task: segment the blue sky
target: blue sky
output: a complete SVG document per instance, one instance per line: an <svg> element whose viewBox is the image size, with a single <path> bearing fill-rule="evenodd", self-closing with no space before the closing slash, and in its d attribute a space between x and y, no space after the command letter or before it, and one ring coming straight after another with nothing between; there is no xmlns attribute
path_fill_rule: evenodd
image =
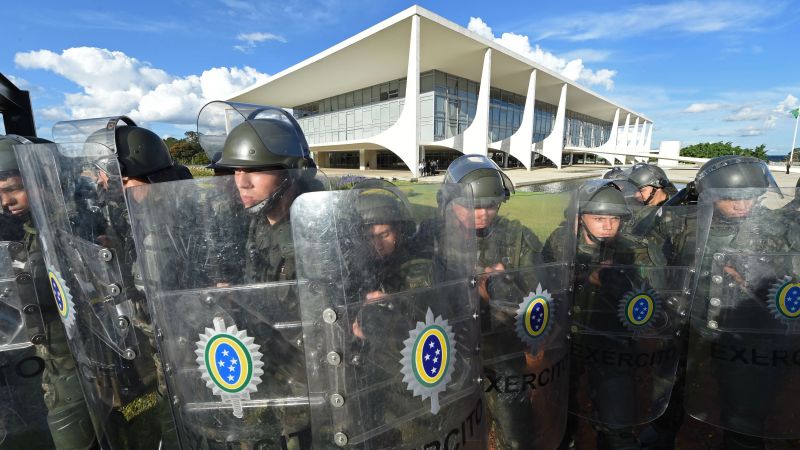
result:
<svg viewBox="0 0 800 450"><path fill-rule="evenodd" d="M190 128L202 103L228 95L319 52L410 6L410 2L350 0L250 0L190 0L119 2L112 4L76 0L69 2L46 1L14 2L7 6L3 42L0 46L0 71L31 91L40 135L48 137L53 121L106 115L129 114L164 135L180 136ZM790 1L713 1L611 2L475 1L439 2L419 0L421 6L532 57L600 93L655 120L654 147L661 140L681 140L684 144L722 140L749 147L764 143L771 153L786 153L790 147L794 122L788 110L800 106L800 40L800 5Z"/></svg>

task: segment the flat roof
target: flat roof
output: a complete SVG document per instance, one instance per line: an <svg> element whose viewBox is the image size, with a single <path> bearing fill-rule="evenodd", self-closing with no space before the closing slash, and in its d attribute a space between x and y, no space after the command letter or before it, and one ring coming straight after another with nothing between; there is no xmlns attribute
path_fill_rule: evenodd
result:
<svg viewBox="0 0 800 450"><path fill-rule="evenodd" d="M509 49L504 47L419 6L415 5L265 80L232 96L231 101L273 105L289 108L406 76L410 41L411 19L414 15L420 16L420 73L435 69L475 81L480 81L484 54L487 47L493 49L491 86L526 96L531 68L537 69L536 100L558 105L562 84L570 84L567 96L567 109L608 121L612 120L616 109L620 107L620 124L624 123L625 113L631 113L631 124L637 116L651 123L646 116L616 103Z"/></svg>

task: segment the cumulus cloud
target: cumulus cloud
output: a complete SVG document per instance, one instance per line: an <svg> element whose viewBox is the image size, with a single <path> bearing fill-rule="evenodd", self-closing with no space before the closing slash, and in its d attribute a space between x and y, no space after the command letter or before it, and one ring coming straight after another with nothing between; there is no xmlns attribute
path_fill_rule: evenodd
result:
<svg viewBox="0 0 800 450"><path fill-rule="evenodd" d="M235 38L243 43L235 46L234 48L245 53L249 53L260 43L268 41L275 41L285 43L288 41L283 37L272 33L260 32L255 32L251 33L241 33Z"/></svg>
<svg viewBox="0 0 800 450"><path fill-rule="evenodd" d="M537 24L537 28L546 30L540 33L539 39L555 38L573 41L582 41L600 39L618 39L655 33L674 33L701 34L731 30L736 31L752 30L764 20L780 13L786 6L785 2L770 4L740 0L704 1L681 1L662 3L640 4L627 9L607 12L587 11L560 17L555 17Z"/></svg>
<svg viewBox="0 0 800 450"><path fill-rule="evenodd" d="M175 76L121 52L92 47L78 47L64 50L60 54L47 50L16 53L15 60L17 66L26 69L39 69L53 72L75 83L81 88L80 92L65 93L64 105L42 109L43 117L53 120L60 120L125 114L140 122L156 121L187 124L193 122L200 107L206 101L226 98L232 94L254 84L265 80L268 76L250 67L238 68L217 67L206 70L199 75Z"/></svg>
<svg viewBox="0 0 800 450"><path fill-rule="evenodd" d="M478 17L471 17L468 25L468 29L485 38L493 41L556 72L573 81L580 82L590 85L602 85L608 90L613 88L613 78L616 74L615 70L603 69L594 71L585 67L583 59L579 58L569 60L565 58L559 57L550 52L543 50L538 44L532 47L528 36L507 32L498 37L495 36L490 26Z"/></svg>
<svg viewBox="0 0 800 450"><path fill-rule="evenodd" d="M683 112L688 113L700 113L717 110L723 107L724 105L720 103L694 103L690 105L690 106L683 110Z"/></svg>
<svg viewBox="0 0 800 450"><path fill-rule="evenodd" d="M780 102L774 110L775 113L783 114L795 109L800 105L800 103L797 98L790 94L788 94L785 99Z"/></svg>
<svg viewBox="0 0 800 450"><path fill-rule="evenodd" d="M725 121L742 121L763 120L768 114L768 112L762 109L756 108L749 106L744 106L735 111L734 113L724 118Z"/></svg>

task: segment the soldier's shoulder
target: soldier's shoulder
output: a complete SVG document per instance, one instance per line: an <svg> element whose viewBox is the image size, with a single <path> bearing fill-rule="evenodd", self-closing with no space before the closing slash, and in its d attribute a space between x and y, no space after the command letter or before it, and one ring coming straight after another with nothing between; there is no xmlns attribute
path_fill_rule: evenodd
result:
<svg viewBox="0 0 800 450"><path fill-rule="evenodd" d="M509 239L515 239L520 235L525 244L537 251L541 251L542 245L541 241L531 229L520 221L516 219L510 219L506 217L498 217L498 223L499 229L502 233L504 238Z"/></svg>

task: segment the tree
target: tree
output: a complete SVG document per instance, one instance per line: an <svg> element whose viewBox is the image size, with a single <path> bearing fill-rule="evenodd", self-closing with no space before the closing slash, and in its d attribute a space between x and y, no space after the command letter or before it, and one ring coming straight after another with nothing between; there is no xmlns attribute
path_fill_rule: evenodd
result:
<svg viewBox="0 0 800 450"><path fill-rule="evenodd" d="M701 143L688 146L681 149L680 155L688 157L711 158L727 155L737 155L754 157L767 161L767 156L764 144L758 146L753 149L743 148L739 146L735 146L730 142L724 142L721 141L713 143Z"/></svg>
<svg viewBox="0 0 800 450"><path fill-rule="evenodd" d="M179 163L186 165L208 164L210 162L199 143L199 137L196 131L187 131L184 138L178 139L171 137L164 140L174 160Z"/></svg>

